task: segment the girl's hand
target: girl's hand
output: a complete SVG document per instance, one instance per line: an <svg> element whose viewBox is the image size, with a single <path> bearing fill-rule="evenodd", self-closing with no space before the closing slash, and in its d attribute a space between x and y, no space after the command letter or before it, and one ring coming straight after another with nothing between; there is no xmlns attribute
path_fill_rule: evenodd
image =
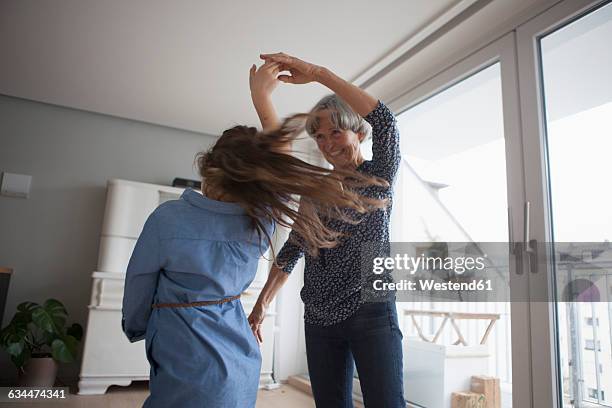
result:
<svg viewBox="0 0 612 408"><path fill-rule="evenodd" d="M301 60L292 56L290 56L281 52L282 53L268 54L261 54L260 57L268 63L269 62L279 63L281 66L281 71L289 71L291 75L282 75L278 76L278 79L286 83L299 84L304 84L318 80L324 68Z"/></svg>
<svg viewBox="0 0 612 408"><path fill-rule="evenodd" d="M254 307L248 318L248 321L252 331L256 338L258 343L259 344L263 343L263 340L261 332L261 325L263 322L265 315L265 309L260 302L256 302Z"/></svg>
<svg viewBox="0 0 612 408"><path fill-rule="evenodd" d="M269 97L277 86L279 82L277 76L280 71L280 63L267 61L257 69L255 63L250 69L249 82L251 94L254 98L263 97Z"/></svg>

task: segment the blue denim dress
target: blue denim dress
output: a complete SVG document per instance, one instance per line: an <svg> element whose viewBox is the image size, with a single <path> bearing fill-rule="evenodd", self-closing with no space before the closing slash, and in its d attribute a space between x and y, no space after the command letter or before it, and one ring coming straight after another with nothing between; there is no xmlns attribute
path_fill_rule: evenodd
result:
<svg viewBox="0 0 612 408"><path fill-rule="evenodd" d="M150 394L143 407L182 407L246 408L255 406L260 373L261 359L259 347L249 326L240 299L217 305L177 308L151 308L152 303L185 303L228 298L242 293L255 277L259 258L267 250L268 244L265 237L260 238L242 207L237 204L212 200L189 188L179 199L162 204L150 215L137 242L127 269L124 292L122 328L131 343L145 338L146 355L150 365ZM265 226L269 234L273 234L274 224Z"/></svg>

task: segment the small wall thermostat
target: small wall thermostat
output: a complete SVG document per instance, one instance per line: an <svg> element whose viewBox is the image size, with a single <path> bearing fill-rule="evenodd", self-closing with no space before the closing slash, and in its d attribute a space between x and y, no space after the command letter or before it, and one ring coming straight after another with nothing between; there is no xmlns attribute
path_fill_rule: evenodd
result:
<svg viewBox="0 0 612 408"><path fill-rule="evenodd" d="M32 177L29 175L15 174L11 173L3 172L1 185L0 190L0 194L5 196L23 198L27 198L29 195Z"/></svg>

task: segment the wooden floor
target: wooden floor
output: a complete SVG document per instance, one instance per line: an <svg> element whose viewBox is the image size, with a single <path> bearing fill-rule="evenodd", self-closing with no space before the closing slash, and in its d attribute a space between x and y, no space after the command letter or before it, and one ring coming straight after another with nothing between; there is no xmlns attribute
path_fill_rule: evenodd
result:
<svg viewBox="0 0 612 408"><path fill-rule="evenodd" d="M71 393L66 400L55 402L48 401L39 403L4 403L0 404L4 408L23 408L27 407L38 408L137 408L141 407L149 393L147 382L144 381L140 382L135 382L128 387L111 386L105 395L87 396L72 394L76 391L71 386ZM314 402L311 396L289 385L283 385L279 388L274 390L259 390L256 408L315 408Z"/></svg>

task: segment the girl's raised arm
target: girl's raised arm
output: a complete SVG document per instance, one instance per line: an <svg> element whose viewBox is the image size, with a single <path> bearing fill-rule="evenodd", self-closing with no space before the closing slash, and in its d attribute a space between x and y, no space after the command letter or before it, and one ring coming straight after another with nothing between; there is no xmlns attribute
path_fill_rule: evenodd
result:
<svg viewBox="0 0 612 408"><path fill-rule="evenodd" d="M269 131L277 129L280 125L280 121L275 108L272 102L271 95L278 84L277 76L279 72L280 63L265 63L258 69L254 63L249 72L249 82L252 101L258 115L264 131Z"/></svg>

